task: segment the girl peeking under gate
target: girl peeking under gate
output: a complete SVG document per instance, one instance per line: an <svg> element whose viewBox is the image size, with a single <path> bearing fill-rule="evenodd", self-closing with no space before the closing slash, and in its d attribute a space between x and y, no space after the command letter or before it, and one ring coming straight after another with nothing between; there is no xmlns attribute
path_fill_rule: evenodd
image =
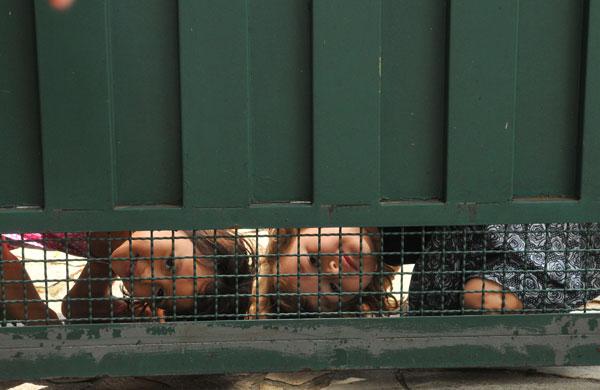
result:
<svg viewBox="0 0 600 390"><path fill-rule="evenodd" d="M389 315L397 310L398 304L392 293L392 279L395 268L382 262L380 253L380 237L377 228L338 227L332 228L270 229L267 253L261 257L257 278L254 286L249 318L257 318L305 316L360 316Z"/></svg>
<svg viewBox="0 0 600 390"><path fill-rule="evenodd" d="M253 277L255 273L251 257L251 251L248 242L231 230L208 230L180 231L139 231L134 233L114 250L107 261L92 261L88 263L81 275L63 302L62 311L69 318L93 318L97 320L136 320L144 317L163 320L206 320L243 318L247 312ZM111 288L114 277L122 280L126 299L111 298Z"/></svg>
<svg viewBox="0 0 600 390"><path fill-rule="evenodd" d="M10 234L2 236L12 248L21 246L64 251L69 254L89 258L86 266L63 301L62 311L68 320L79 319L90 321L115 321L149 319L228 319L243 318L247 312L252 283L255 272L247 242L232 230L199 230L195 231L150 231L102 233ZM40 323L57 320L56 314L43 304L33 286L22 263L9 253L9 245L5 244L3 250L3 279L7 287L4 300L12 300L16 303L6 305L8 319L30 323ZM119 278L123 284L124 299L111 296L112 283Z"/></svg>
<svg viewBox="0 0 600 390"><path fill-rule="evenodd" d="M580 224L561 223L539 224L503 224L476 226L425 227L384 229L384 251L397 254L386 257L386 262L393 264L414 264L409 293L409 313L416 315L519 313L568 311L576 309L600 294L600 227L598 223Z"/></svg>

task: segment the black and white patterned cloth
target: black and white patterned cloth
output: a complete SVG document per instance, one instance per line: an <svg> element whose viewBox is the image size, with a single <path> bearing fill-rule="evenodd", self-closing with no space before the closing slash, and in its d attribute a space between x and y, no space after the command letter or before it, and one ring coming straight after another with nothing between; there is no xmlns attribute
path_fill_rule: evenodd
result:
<svg viewBox="0 0 600 390"><path fill-rule="evenodd" d="M477 278L494 281L519 297L527 311L551 312L571 310L582 305L588 300L600 295L600 225L596 223L584 224L524 224L496 225L423 229L425 236L414 235L412 240L420 240L419 245L412 244L412 248L420 247L419 254L413 256L415 266L411 280L409 295L409 310L416 314L433 314L450 311L455 313L463 307L463 284L470 279Z"/></svg>

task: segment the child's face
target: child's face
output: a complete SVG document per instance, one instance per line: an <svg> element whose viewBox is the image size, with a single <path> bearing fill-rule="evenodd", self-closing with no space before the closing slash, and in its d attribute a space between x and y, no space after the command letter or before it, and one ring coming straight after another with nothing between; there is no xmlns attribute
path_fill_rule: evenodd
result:
<svg viewBox="0 0 600 390"><path fill-rule="evenodd" d="M183 231L137 231L132 234L131 248L128 241L119 246L112 254L112 272L122 279L124 286L134 299L141 300L156 297L156 305L161 308L173 311L175 302L177 311L188 311L193 310L194 298L172 298L176 296L193 296L195 291L199 293L204 293L212 278L200 278L194 280L194 276L207 276L214 275L214 265L212 261L205 258L196 257L194 262L194 250L193 243L189 236ZM160 278L157 280L138 280L141 278ZM160 299L161 295L170 298Z"/></svg>
<svg viewBox="0 0 600 390"><path fill-rule="evenodd" d="M373 229L362 229L355 227L345 227L341 229L342 237L340 238L340 228L320 228L321 237L316 236L320 233L318 228L311 228L301 229L300 238L294 238L288 248L282 251L279 263L279 274L315 273L320 272L322 276L288 276L280 277L280 291L287 293L312 293L316 295L305 297L311 311L336 310L339 302L346 302L352 300L358 292L365 291L367 287L372 281L373 275L359 273L371 273L377 270L377 261L375 256L369 254L374 251L373 238L367 235L375 233ZM318 300L316 293L333 294L321 296ZM352 293L347 295L343 293Z"/></svg>

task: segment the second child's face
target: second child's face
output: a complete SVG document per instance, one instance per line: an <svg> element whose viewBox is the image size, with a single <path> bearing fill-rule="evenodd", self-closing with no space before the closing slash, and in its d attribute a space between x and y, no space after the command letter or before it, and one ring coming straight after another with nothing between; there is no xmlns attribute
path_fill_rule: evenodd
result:
<svg viewBox="0 0 600 390"><path fill-rule="evenodd" d="M118 247L111 255L112 272L121 278L126 289L135 300L149 300L154 296L157 307L173 311L176 304L176 310L187 311L192 310L194 302L193 298L194 292L204 293L212 278L194 278L194 276L207 276L214 275L214 265L211 260L197 257L201 254L196 253L196 260L194 260L194 250L193 243L189 236L183 231L137 231L132 234L131 244L127 241ZM176 298L176 297L188 296L188 298Z"/></svg>
<svg viewBox="0 0 600 390"><path fill-rule="evenodd" d="M372 281L373 275L369 274L377 271L377 262L376 257L370 254L374 251L373 239L370 235L374 234L375 230L362 228L354 227L340 228L312 228L302 229L299 237L294 238L288 248L282 251L279 260L279 274L315 274L320 273L320 275L292 275L280 277L280 291L287 293L304 293L315 294L305 297L311 311L332 311L337 310L338 304L352 300L361 291L365 291L367 287ZM323 295L318 299L317 293L331 295Z"/></svg>

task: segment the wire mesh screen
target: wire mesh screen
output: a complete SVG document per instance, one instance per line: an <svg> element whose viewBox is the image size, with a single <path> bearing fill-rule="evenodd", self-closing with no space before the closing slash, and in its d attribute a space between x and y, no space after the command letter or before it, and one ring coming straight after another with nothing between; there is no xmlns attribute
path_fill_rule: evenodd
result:
<svg viewBox="0 0 600 390"><path fill-rule="evenodd" d="M454 315L588 312L598 310L596 299L600 294L600 227L596 224L529 224L509 225L381 228L371 227L352 227L154 231L86 233L3 234L0 274L0 305L2 324L8 326L98 322L244 320L272 318L391 317L427 315Z"/></svg>

